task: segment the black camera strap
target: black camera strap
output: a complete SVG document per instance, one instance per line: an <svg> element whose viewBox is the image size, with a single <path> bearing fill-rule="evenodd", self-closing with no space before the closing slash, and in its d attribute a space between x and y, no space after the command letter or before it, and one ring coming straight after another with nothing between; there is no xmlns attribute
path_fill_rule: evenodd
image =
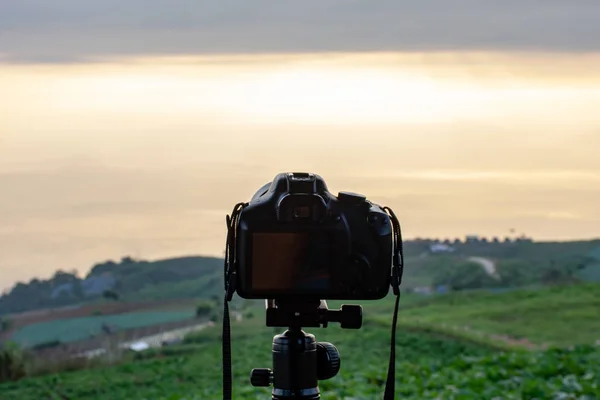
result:
<svg viewBox="0 0 600 400"><path fill-rule="evenodd" d="M396 341L396 330L399 307L399 303L401 294L400 289L404 266L403 245L402 240L401 227L399 221L390 207L383 207L383 210L387 212L391 220L393 232L393 258L391 280L391 284L393 292L396 297L392 324L390 358L388 369L388 374L384 394L384 400L394 400L395 390L395 363Z"/></svg>
<svg viewBox="0 0 600 400"><path fill-rule="evenodd" d="M239 203L234 206L231 216L226 215L227 234L224 263L224 286L225 291L223 317L222 343L223 365L223 400L232 400L232 376L231 353L230 318L228 304L231 300L235 291L237 268L237 262L235 254L237 223L242 209L249 203Z"/></svg>

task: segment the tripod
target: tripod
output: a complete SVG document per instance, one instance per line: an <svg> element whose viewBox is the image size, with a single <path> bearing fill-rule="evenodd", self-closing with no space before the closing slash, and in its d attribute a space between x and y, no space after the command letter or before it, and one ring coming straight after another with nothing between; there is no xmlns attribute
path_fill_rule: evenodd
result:
<svg viewBox="0 0 600 400"><path fill-rule="evenodd" d="M329 322L339 322L343 329L360 329L362 322L362 307L358 305L343 305L340 310L328 310L326 301L319 301L304 303L297 303L266 300L267 326L274 327L289 327L286 331L273 337L272 353L273 361L273 369L258 368L252 369L250 381L254 387L264 387L273 385L272 400L320 400L318 381L333 378L339 371L341 364L341 359L338 350L333 344L326 342L317 342L315 336L302 330L302 326L307 327L327 327Z"/></svg>

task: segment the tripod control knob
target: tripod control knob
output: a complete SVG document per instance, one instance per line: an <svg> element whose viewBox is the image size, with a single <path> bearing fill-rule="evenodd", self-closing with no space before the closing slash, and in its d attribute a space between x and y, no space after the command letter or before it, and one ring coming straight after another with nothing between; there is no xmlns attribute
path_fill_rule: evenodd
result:
<svg viewBox="0 0 600 400"><path fill-rule="evenodd" d="M251 375L250 379L252 386L257 387L267 387L271 385L272 370L265 368L256 368L251 371Z"/></svg>
<svg viewBox="0 0 600 400"><path fill-rule="evenodd" d="M360 329L362 325L362 306L358 305L342 305L341 310L341 328L346 329Z"/></svg>
<svg viewBox="0 0 600 400"><path fill-rule="evenodd" d="M341 362L340 355L338 349L333 344L326 342L317 342L317 380L326 380L335 377L340 370Z"/></svg>

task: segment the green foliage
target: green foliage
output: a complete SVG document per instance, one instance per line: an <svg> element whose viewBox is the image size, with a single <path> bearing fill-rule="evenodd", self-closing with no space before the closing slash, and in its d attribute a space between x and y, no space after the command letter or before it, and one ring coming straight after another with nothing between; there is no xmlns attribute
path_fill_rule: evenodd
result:
<svg viewBox="0 0 600 400"><path fill-rule="evenodd" d="M105 299L110 300L118 301L119 300L119 296L115 291L111 290L105 290L102 295Z"/></svg>
<svg viewBox="0 0 600 400"><path fill-rule="evenodd" d="M13 397L25 400L44 398L50 393L58 398L95 399L109 398L116 400L132 398L180 398L215 399L220 398L221 388L221 352L220 329L214 328L201 332L202 342L154 351L155 358L147 359L144 355L136 356L139 360L113 367L40 377L0 387L0 391L9 398ZM341 377L334 379L343 381L349 377L361 377L355 393L360 394L362 389L374 393L382 393L380 383L384 380L387 367L389 336L389 326L374 325L364 326L363 331L350 331L332 327L326 330L313 330L319 339L334 342L342 354L343 364ZM269 388L255 388L250 385L248 377L250 370L255 367L267 367L271 365L272 328L264 327L264 321L257 320L232 324L233 350L234 398L246 399L269 398ZM432 362L437 359L450 360L458 355L482 356L493 353L489 350L476 346L409 333L398 333L399 356L406 362ZM334 382L335 387L322 387L329 398L340 390Z"/></svg>
<svg viewBox="0 0 600 400"><path fill-rule="evenodd" d="M466 243L455 246L456 250L452 255L444 254L427 255L427 242L416 243L411 241L409 246L414 251L406 253L405 268L403 282L405 289L420 286L429 286L449 279L455 269L461 268L465 274L466 258L472 256L486 257L496 262L496 268L502 278L501 282L490 280L483 276L481 267L479 272L472 268L472 272L479 275L467 284L472 288L478 279L482 282L480 288L493 287L515 287L543 283L551 284L572 282L578 280L595 281L600 279L600 268L585 270L586 263L590 263L588 253L595 248L600 248L600 240L590 241L556 242Z"/></svg>
<svg viewBox="0 0 600 400"><path fill-rule="evenodd" d="M103 298L102 294L88 297L83 296L81 284L85 278L107 276L113 276L117 286L108 291L109 298L114 300L135 301L206 297L221 293L223 286L222 259L210 257L185 257L153 261L137 260L125 256L119 263L109 261L97 264L92 268L86 277L82 279L75 274L59 271L49 280L32 279L29 283L18 282L6 295L0 297L0 314L21 312L36 309L74 305L96 301ZM69 295L51 297L52 292L62 284L71 284L72 290Z"/></svg>
<svg viewBox="0 0 600 400"><path fill-rule="evenodd" d="M196 317L199 318L205 317L211 315L214 309L215 308L213 303L209 301L204 301L199 303L196 307Z"/></svg>
<svg viewBox="0 0 600 400"><path fill-rule="evenodd" d="M439 274L449 271L464 263L463 260L454 256L442 255L437 255L433 256L406 258L405 263L406 267L403 274L403 287L408 288L420 286L429 286L435 283L434 281Z"/></svg>
<svg viewBox="0 0 600 400"><path fill-rule="evenodd" d="M571 281L575 278L584 279L600 279L600 269L591 269L579 272L578 268L587 258L590 251L600 246L600 240L587 241L534 243L525 242L509 243L470 243L457 245L454 255L437 255L427 256L428 246L427 241L409 241L405 243L406 268L403 282L405 288L431 285L439 274L463 264L466 256L480 256L494 259L505 286L518 286L541 282L543 278L553 283ZM221 298L223 285L222 259L209 257L185 257L153 261L137 260L127 256L116 262L111 260L94 265L86 277L112 276L116 281L115 290L122 301L164 300L182 298L210 298L214 296ZM74 272L57 271L53 277L47 280L33 279L29 283L18 282L7 295L0 297L0 314L20 312L36 309L74 305L101 299L101 295L85 297L81 285L82 279ZM72 284L72 290L63 296L50 297L53 290L64 284Z"/></svg>
<svg viewBox="0 0 600 400"><path fill-rule="evenodd" d="M401 331L398 336L398 353L396 381L396 396L405 399L479 399L565 398L592 399L600 396L600 350L591 346L578 346L571 349L551 349L540 352L498 352L472 345ZM217 329L210 332L203 332L203 343L155 350L150 354L133 356L138 360L117 366L47 376L3 384L0 389L5 396L24 400L45 398L110 399L119 400L132 398L173 399L215 399L221 397L221 346ZM343 360L341 372L333 379L319 383L323 399L374 399L382 397L387 369L389 326L368 323L361 331L346 331L334 328L314 331L319 339L333 342L339 349ZM234 399L269 398L269 388L255 388L250 385L248 375L251 368L271 366L271 331L251 322L250 324L233 328L233 378Z"/></svg>
<svg viewBox="0 0 600 400"><path fill-rule="evenodd" d="M5 382L18 380L26 376L26 368L23 354L18 347L12 344L7 344L0 348L0 383Z"/></svg>
<svg viewBox="0 0 600 400"><path fill-rule="evenodd" d="M434 278L433 283L436 287L442 285L447 286L452 290L458 290L473 289L496 286L498 283L495 279L491 277L476 263L466 262L468 263L463 263L453 268L446 268L438 272Z"/></svg>
<svg viewBox="0 0 600 400"><path fill-rule="evenodd" d="M7 318L0 318L0 332L4 332L9 330L10 329L12 325L12 321Z"/></svg>
<svg viewBox="0 0 600 400"><path fill-rule="evenodd" d="M540 290L519 290L498 294L479 291L460 292L423 298L416 295L403 297L397 337L396 396L405 399L594 399L600 397L600 348L592 345L600 331L596 312L600 306L600 285L550 286ZM221 329L213 327L188 335L181 346L173 346L133 355L134 360L119 365L25 379L0 385L0 392L6 397L26 400L43 398L112 399L216 399L221 397ZM364 302L364 322L361 330L342 330L334 323L327 329L307 329L320 340L334 343L342 356L342 369L336 378L319 383L323 399L382 399L389 354L390 317L394 302L391 295L380 301ZM270 388L253 388L247 376L253 367L271 367L272 336L283 330L265 327L263 317L238 321L232 320L233 387L235 399L269 398ZM498 350L498 339L474 340L463 332L452 332L452 325L462 327L468 323L475 332L512 334L539 343L567 345L574 343L589 343L561 349L552 347L544 351ZM264 311L261 304L245 311ZM330 309L337 307L343 302L329 302Z"/></svg>
<svg viewBox="0 0 600 400"><path fill-rule="evenodd" d="M433 327L446 333L451 332L460 337L478 338L486 341L515 340L524 338L537 345L553 345L566 346L572 344L588 344L600 339L600 319L597 314L600 309L600 284L578 284L574 285L547 287L543 289L520 289L497 294L483 291L456 292L451 294L431 296L422 301L408 305L399 315L399 324L408 327ZM500 334L509 338L496 338ZM382 322L388 317L378 317Z"/></svg>

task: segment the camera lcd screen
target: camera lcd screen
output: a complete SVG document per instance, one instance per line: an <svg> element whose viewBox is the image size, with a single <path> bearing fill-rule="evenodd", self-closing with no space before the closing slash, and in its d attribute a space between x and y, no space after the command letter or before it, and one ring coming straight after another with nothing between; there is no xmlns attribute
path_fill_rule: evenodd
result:
<svg viewBox="0 0 600 400"><path fill-rule="evenodd" d="M252 289L259 291L288 291L305 293L326 291L330 289L331 245L329 236L320 232L302 233L289 233L254 233L252 251Z"/></svg>

